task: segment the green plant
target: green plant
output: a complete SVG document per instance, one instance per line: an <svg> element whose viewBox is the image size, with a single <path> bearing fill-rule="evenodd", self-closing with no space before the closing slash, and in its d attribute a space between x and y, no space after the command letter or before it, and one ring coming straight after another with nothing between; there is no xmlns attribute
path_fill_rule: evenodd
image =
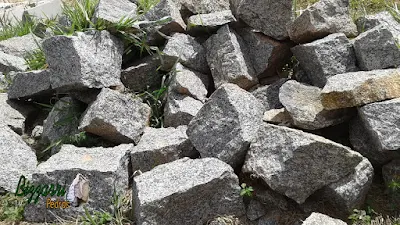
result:
<svg viewBox="0 0 400 225"><path fill-rule="evenodd" d="M48 66L46 62L46 58L44 53L42 49L38 49L34 51L30 53L31 52L27 53L27 54L24 58L28 67L28 71L46 69Z"/></svg>
<svg viewBox="0 0 400 225"><path fill-rule="evenodd" d="M240 196L247 197L252 197L253 195L254 190L253 187L249 186L248 187L246 183L242 183L241 185L241 189Z"/></svg>
<svg viewBox="0 0 400 225"><path fill-rule="evenodd" d="M161 1L159 0L138 0L137 3L138 7L137 10L138 14L145 14L147 12L153 7Z"/></svg>
<svg viewBox="0 0 400 225"><path fill-rule="evenodd" d="M42 151L44 153L54 148L57 149L61 147L62 145L66 144L70 144L74 145L78 147L90 147L94 145L98 142L98 139L89 135L85 132L79 132L81 133L65 136L54 142L53 142Z"/></svg>
<svg viewBox="0 0 400 225"><path fill-rule="evenodd" d="M94 225L98 225L107 224L113 221L113 218L111 214L107 212L103 211L100 212L98 211L95 212L91 215L86 207L84 207L85 214L81 217L82 224L87 225L87 224Z"/></svg>
<svg viewBox="0 0 400 225"><path fill-rule="evenodd" d="M75 32L83 32L89 29L93 24L92 20L95 12L95 10L99 0L75 0L70 4L64 3L63 8L63 13L70 22L71 20L71 26L68 28L59 28L53 29L56 34L61 31L64 35L66 29L68 34L72 34Z"/></svg>
<svg viewBox="0 0 400 225"><path fill-rule="evenodd" d="M14 37L27 35L28 34L35 30L38 23L36 19L32 18L30 18L22 21L18 21L14 24L11 24L10 20L9 22L4 21L0 22L3 26L0 32L0 41L8 39Z"/></svg>
<svg viewBox="0 0 400 225"><path fill-rule="evenodd" d="M22 197L15 196L15 195L11 193L7 193L6 195L0 196L0 221L21 221L23 218L23 214L26 203L26 200Z"/></svg>
<svg viewBox="0 0 400 225"><path fill-rule="evenodd" d="M366 210L362 210L354 209L353 212L348 218L352 223L353 225L364 224L371 224L371 219L372 221L373 217L378 215L372 208L368 206Z"/></svg>

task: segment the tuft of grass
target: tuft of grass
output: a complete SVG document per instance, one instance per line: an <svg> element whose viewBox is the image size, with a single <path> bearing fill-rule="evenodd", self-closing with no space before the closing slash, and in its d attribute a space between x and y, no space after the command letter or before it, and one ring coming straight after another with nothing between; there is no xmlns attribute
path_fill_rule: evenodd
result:
<svg viewBox="0 0 400 225"><path fill-rule="evenodd" d="M48 68L48 64L46 62L46 57L42 49L37 49L31 53L27 53L27 54L24 58L28 67L28 71L36 70L40 70Z"/></svg>
<svg viewBox="0 0 400 225"><path fill-rule="evenodd" d="M0 41L8 39L19 36L23 36L28 34L35 30L38 23L37 22L34 18L33 18L22 21L18 21L15 25L11 25L9 22L1 21L0 23L3 27L0 32Z"/></svg>
<svg viewBox="0 0 400 225"><path fill-rule="evenodd" d="M147 12L161 1L159 0L139 0L137 1L138 9L137 7L137 12L139 15L144 14Z"/></svg>
<svg viewBox="0 0 400 225"><path fill-rule="evenodd" d="M72 34L75 32L83 32L89 30L93 24L91 19L93 19L96 7L98 4L99 0L75 0L69 4L63 3L63 13L70 22L71 20L71 26L67 30L67 34ZM53 29L57 35L61 30L64 35L65 33L62 29Z"/></svg>
<svg viewBox="0 0 400 225"><path fill-rule="evenodd" d="M23 214L26 203L26 200L22 197L15 196L15 195L11 193L7 193L6 195L0 196L0 221L14 221L12 222L24 220L23 219Z"/></svg>

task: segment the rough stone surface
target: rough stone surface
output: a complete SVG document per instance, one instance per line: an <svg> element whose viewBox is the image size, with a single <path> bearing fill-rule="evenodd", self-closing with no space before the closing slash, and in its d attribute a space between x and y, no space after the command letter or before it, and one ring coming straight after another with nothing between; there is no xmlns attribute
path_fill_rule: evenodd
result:
<svg viewBox="0 0 400 225"><path fill-rule="evenodd" d="M36 156L34 151L25 143L19 135L15 133L8 127L4 125L0 124L0 153L2 157L0 157L0 189L2 188L6 190L6 191L15 192L21 175L23 175L30 180L32 174L36 168L37 162Z"/></svg>
<svg viewBox="0 0 400 225"><path fill-rule="evenodd" d="M327 83L322 92L322 103L325 109L334 109L361 106L366 104L400 97L400 69L388 69L384 70L380 70L355 72L340 74L329 78Z"/></svg>
<svg viewBox="0 0 400 225"><path fill-rule="evenodd" d="M187 133L191 141L195 147L200 153L202 157L215 157L235 167L239 165L243 162L246 152L251 142L255 137L258 128L262 122L262 118L263 110L262 106L253 95L233 84L225 84L216 91L211 96L209 100L200 110L194 119L190 122Z"/></svg>
<svg viewBox="0 0 400 225"><path fill-rule="evenodd" d="M269 0L264 1L248 0L242 0L240 1L234 1L233 8L234 6L234 12L236 12L236 16L242 20L250 26L260 31L266 35L278 40L283 40L288 38L288 33L286 29L286 24L291 21L292 11L292 0L283 0L279 1Z"/></svg>
<svg viewBox="0 0 400 225"><path fill-rule="evenodd" d="M78 129L80 116L85 109L80 102L69 97L64 97L59 100L53 107L51 111L48 116L44 122L43 127L43 132L42 137L48 142L52 143L59 140L63 137L73 135L79 133Z"/></svg>
<svg viewBox="0 0 400 225"><path fill-rule="evenodd" d="M160 61L154 57L148 56L134 63L133 65L126 69L122 70L121 75L121 80L124 86L134 91L140 91L147 90L148 86L150 88L160 87L162 76L157 70L160 65Z"/></svg>
<svg viewBox="0 0 400 225"><path fill-rule="evenodd" d="M208 75L203 74L189 69L178 63L176 66L176 72L171 81L169 86L170 90L180 94L189 96L194 98L200 101L204 102L208 93L209 79Z"/></svg>
<svg viewBox="0 0 400 225"><path fill-rule="evenodd" d="M11 128L13 131L19 133L17 134L22 134L24 130L25 124L24 126L25 120L29 114L29 113L33 112L34 108L18 102L8 100L8 95L5 93L0 93L0 126L5 125Z"/></svg>
<svg viewBox="0 0 400 225"><path fill-rule="evenodd" d="M260 178L264 181L274 190L294 200L299 204L304 203L307 198L317 190L333 182L338 181L349 174L362 160L362 156L358 153L353 151L349 148L321 137L285 127L277 126L264 123L260 128L257 136L255 140L251 145L246 157L245 163L242 169L243 172Z"/></svg>
<svg viewBox="0 0 400 225"><path fill-rule="evenodd" d="M194 148L188 138L187 133L186 135L187 126L180 126L176 128L168 127L170 128L146 128L140 141L131 152L132 172L139 170L142 172L146 172L159 165L174 161L184 157L194 157L198 155L198 153Z"/></svg>
<svg viewBox="0 0 400 225"><path fill-rule="evenodd" d="M168 95L166 105L164 111L164 123L165 127L177 127L181 125L188 125L192 119L196 116L199 111L203 106L203 103L191 97L170 92Z"/></svg>
<svg viewBox="0 0 400 225"><path fill-rule="evenodd" d="M341 220L332 218L326 215L319 213L314 212L301 224L306 225L318 225L322 224L327 225L345 225L348 223L346 223Z"/></svg>
<svg viewBox="0 0 400 225"><path fill-rule="evenodd" d="M332 34L322 39L307 44L295 46L292 50L293 54L300 63L301 67L303 68L314 85L322 88L326 83L328 78L334 75L349 72L353 72L358 70L356 66L356 58L353 47L348 38L344 34L340 33L338 34Z"/></svg>
<svg viewBox="0 0 400 225"><path fill-rule="evenodd" d="M178 0L181 4L184 7L194 14L204 14L218 12L228 10L230 9L230 4L229 0L200 0L202 1L194 0Z"/></svg>
<svg viewBox="0 0 400 225"><path fill-rule="evenodd" d="M382 167L382 175L384 179L385 185L387 187L393 182L400 182L400 160L393 160L393 161L387 164Z"/></svg>
<svg viewBox="0 0 400 225"><path fill-rule="evenodd" d="M26 9L24 12L23 16L26 17L27 15L37 17L35 18L41 19L54 18L61 15L63 11L62 8L63 3L62 0L45 0L47 1L43 1L39 4L34 7Z"/></svg>
<svg viewBox="0 0 400 225"><path fill-rule="evenodd" d="M320 129L341 123L348 119L348 111L344 109L332 110L325 110L321 102L321 88L305 85L293 80L289 80L280 88L279 99L282 104L292 117L294 125L300 128L308 130L315 130Z"/></svg>
<svg viewBox="0 0 400 225"><path fill-rule="evenodd" d="M118 195L123 196L128 191L129 177L129 152L134 147L133 144L126 144L111 148L80 148L70 145L63 145L60 151L45 162L40 164L32 177L33 184L55 184L66 185L66 191L78 173L82 174L89 182L89 201L84 205L90 212L103 210L107 212L111 212L112 204L112 199L114 192ZM24 216L26 221L37 222L54 222L59 221L57 217L67 220L69 218L84 214L84 209L82 204L78 207L72 206L66 209L58 210L51 209L46 208L46 197L41 196L36 204L28 204L25 209ZM66 200L66 197L57 197L61 201Z"/></svg>
<svg viewBox="0 0 400 225"><path fill-rule="evenodd" d="M38 96L51 94L52 90L50 85L51 73L49 70L38 70L40 71L23 72L17 73L8 91L8 99L26 98Z"/></svg>
<svg viewBox="0 0 400 225"><path fill-rule="evenodd" d="M135 215L137 224L147 225L154 224L166 224L177 225L188 224L201 225L219 215L235 215L240 216L245 214L244 206L240 194L239 181L232 168L218 159L210 158L192 160L192 159L185 158L170 163L158 166L152 170L134 178L133 187L133 199Z"/></svg>
<svg viewBox="0 0 400 225"><path fill-rule="evenodd" d="M397 45L397 41L393 34L389 29L382 25L376 27L361 34L356 38L354 40L354 47L359 67L363 70L370 70L383 69L400 66L400 49Z"/></svg>
<svg viewBox="0 0 400 225"><path fill-rule="evenodd" d="M11 71L24 71L28 69L28 68L24 59L20 57L4 53L5 52L0 51L0 72L4 73L8 73Z"/></svg>
<svg viewBox="0 0 400 225"><path fill-rule="evenodd" d="M365 157L355 168L351 174L344 178L323 188L322 191L324 198L331 202L336 208L342 211L346 214L351 213L353 209L360 208L364 203L365 198L372 183L374 174L374 169L372 165Z"/></svg>
<svg viewBox="0 0 400 225"><path fill-rule="evenodd" d="M251 93L263 104L265 112L266 110L275 109L279 109L283 107L283 106L279 99L279 90L283 84L288 80L286 79L280 79L272 84L259 87L253 91Z"/></svg>
<svg viewBox="0 0 400 225"><path fill-rule="evenodd" d="M19 37L14 37L6 40L0 41L0 51L1 51L7 54L17 56L22 58L26 56L28 54L26 53L31 53L35 50L38 49L41 44L42 40L34 35L33 34L29 34Z"/></svg>
<svg viewBox="0 0 400 225"><path fill-rule="evenodd" d="M263 121L266 122L274 124L288 126L292 126L293 122L293 120L291 116L288 111L284 108L280 108L282 109L272 109L265 112L263 117Z"/></svg>
<svg viewBox="0 0 400 225"><path fill-rule="evenodd" d="M219 27L232 22L235 22L236 20L231 11L232 10L223 10L225 11L220 11L212 13L206 14L200 14L194 15L189 17L188 20L187 25L188 23L187 29L190 34L200 34L204 33L215 32Z"/></svg>
<svg viewBox="0 0 400 225"><path fill-rule="evenodd" d="M100 19L106 21L110 23L116 23L120 22L122 18L127 19L136 19L137 15L136 14L137 8L136 4L133 3L127 0L100 0L96 8L95 13L94 15L96 20Z"/></svg>
<svg viewBox="0 0 400 225"><path fill-rule="evenodd" d="M183 65L187 67L203 73L208 73L209 69L207 65L206 56L206 51L204 47L199 43L195 39L195 38L185 34L175 33L167 42L163 50L165 60L174 62L178 61Z"/></svg>
<svg viewBox="0 0 400 225"><path fill-rule="evenodd" d="M255 72L259 78L264 77L276 76L278 70L279 72L284 65L289 59L292 55L290 51L291 44L287 42L280 42L273 39L261 33L250 28L242 28L237 30L238 34L242 37L244 41L247 48L247 54L249 55L253 65Z"/></svg>
<svg viewBox="0 0 400 225"><path fill-rule="evenodd" d="M313 41L324 37L330 34L339 33L343 33L349 37L353 37L357 35L357 28L352 19L349 12L349 0L321 0L305 10L299 17L294 20L294 22L288 25L288 31L291 40L298 43L304 43Z"/></svg>
<svg viewBox="0 0 400 225"><path fill-rule="evenodd" d="M265 207L260 201L252 199L248 205L246 211L247 218L252 221L254 221L260 218L266 214L267 212L267 211Z"/></svg>
<svg viewBox="0 0 400 225"><path fill-rule="evenodd" d="M80 124L79 129L95 134L116 143L132 143L130 142L138 143L139 139L148 123L151 111L150 107L142 102L139 98L128 96L112 90L105 88L100 93L97 98L87 109L84 113Z"/></svg>
<svg viewBox="0 0 400 225"><path fill-rule="evenodd" d="M219 29L217 33L208 39L205 44L207 51L207 61L214 79L216 89L225 83L232 83L236 84L242 88L248 89L257 84L258 80L249 58L246 53L246 48L241 37L227 25L225 25Z"/></svg>
<svg viewBox="0 0 400 225"><path fill-rule="evenodd" d="M51 73L51 84L53 88L58 88L64 90L75 90L93 88L101 88L121 85L120 77L123 48L123 43L106 31L102 31L95 34L90 32L84 33L78 32L76 36L56 36L46 39L43 43L43 49L46 55L46 59Z"/></svg>
<svg viewBox="0 0 400 225"><path fill-rule="evenodd" d="M392 32L394 36L399 37L400 37L400 25L393 17L390 13L390 12L385 11L372 15L368 15L359 17L356 21L358 31L361 33L371 29L380 25L384 25L387 28Z"/></svg>

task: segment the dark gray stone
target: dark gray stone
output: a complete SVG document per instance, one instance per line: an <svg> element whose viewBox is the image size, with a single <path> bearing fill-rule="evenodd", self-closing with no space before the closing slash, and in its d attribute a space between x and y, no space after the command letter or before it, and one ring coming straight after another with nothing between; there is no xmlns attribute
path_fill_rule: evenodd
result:
<svg viewBox="0 0 400 225"><path fill-rule="evenodd" d="M95 33L88 32L86 33L77 32L77 36L56 36L46 39L43 43L43 49L46 55L46 59L51 73L51 83L52 87L67 91L72 90L79 90L91 88L99 88L117 86L122 84L120 80L123 46L122 42L112 35L107 31L103 31Z"/></svg>
<svg viewBox="0 0 400 225"><path fill-rule="evenodd" d="M335 219L323 214L314 212L301 224L306 225L322 225L320 224L329 225L345 225L348 224L339 219Z"/></svg>
<svg viewBox="0 0 400 225"><path fill-rule="evenodd" d="M293 54L300 63L301 67L305 70L313 85L323 88L326 83L328 78L334 75L349 72L353 72L358 70L356 66L356 56L352 45L347 37L341 33L336 34L332 34L322 39L307 44L295 46L292 50Z"/></svg>
<svg viewBox="0 0 400 225"><path fill-rule="evenodd" d="M301 205L309 196L319 189L334 182L338 181L349 174L362 160L362 156L358 153L353 151L349 148L326 139L319 136L288 128L264 123L260 128L255 140L253 141L247 154L245 163L241 171L256 178L260 178L274 190L294 200Z"/></svg>
<svg viewBox="0 0 400 225"><path fill-rule="evenodd" d="M400 160L398 159L399 160L394 160L391 162L387 164L382 167L382 174L384 181L386 187L389 187L391 185L393 185L393 182L398 183L400 182Z"/></svg>
<svg viewBox="0 0 400 225"><path fill-rule="evenodd" d="M8 91L8 99L27 98L48 95L52 93L50 82L52 74L49 70L38 70L40 71L23 72L17 73Z"/></svg>
<svg viewBox="0 0 400 225"><path fill-rule="evenodd" d="M283 40L288 38L288 34L286 28L286 24L291 21L292 11L292 0L283 0L279 1L269 0L262 1L250 0L242 0L240 1L236 0L232 7L234 8L235 15L246 23L250 26L260 31L266 35L278 40Z"/></svg>
<svg viewBox="0 0 400 225"><path fill-rule="evenodd" d="M391 68L400 66L400 49L397 45L397 40L398 41L391 31L382 25L376 27L361 34L356 38L354 40L354 47L359 67L363 70L373 70Z"/></svg>
<svg viewBox="0 0 400 225"><path fill-rule="evenodd" d="M253 95L233 84L225 84L213 93L208 101L200 110L194 119L190 122L187 133L194 146L200 153L202 157L215 157L235 167L239 165L243 162L248 147L255 137L258 128L262 122L263 107Z"/></svg>
<svg viewBox="0 0 400 225"><path fill-rule="evenodd" d="M176 128L168 127L170 128L146 128L142 137L138 144L131 152L132 171L134 172L139 170L142 172L147 172L159 165L174 161L184 157L195 157L199 153L194 148L188 138L187 133L186 135L187 126L180 126Z"/></svg>
<svg viewBox="0 0 400 225"><path fill-rule="evenodd" d="M129 178L131 174L129 174L129 152L134 147L133 144L125 144L112 148L80 148L70 145L64 145L59 152L46 161L40 164L32 177L32 181L35 185L44 184L56 184L65 185L67 193L69 186L78 174L82 175L89 181L89 201L76 207L72 206L72 201L69 208L56 210L46 207L47 197L40 196L38 200L37 204L28 204L25 208L24 215L25 221L36 222L57 222L60 218L66 220L85 213L84 206L90 214L96 211L103 211L112 213L113 199L113 193L122 198L129 192ZM61 201L68 200L65 196L56 198Z"/></svg>
<svg viewBox="0 0 400 225"><path fill-rule="evenodd" d="M263 105L265 111L272 109L278 109L283 108L283 106L279 99L279 91L281 87L287 80L288 79L280 79L272 84L263 86L260 87L251 92Z"/></svg>
<svg viewBox="0 0 400 225"><path fill-rule="evenodd" d="M288 31L291 40L297 43L304 43L313 41L324 37L330 34L339 33L344 33L348 37L353 37L357 36L357 28L352 19L349 12L349 0L321 0L309 7L297 18L292 23L288 24Z"/></svg>
<svg viewBox="0 0 400 225"><path fill-rule="evenodd" d="M260 201L252 199L248 205L246 211L247 218L252 221L254 221L260 218L266 214L267 212L267 211L265 207Z"/></svg>
<svg viewBox="0 0 400 225"><path fill-rule="evenodd" d="M189 17L187 23L187 31L191 34L205 34L215 32L220 27L224 25L232 22L236 22L236 18L232 14L231 10L225 10L223 11L219 11L207 14L200 14L194 15Z"/></svg>
<svg viewBox="0 0 400 225"><path fill-rule="evenodd" d="M322 91L322 103L325 109L329 110L341 108L345 108L357 106L361 106L366 104L400 97L400 69L388 69L384 70L364 71L340 74L330 77L326 85Z"/></svg>
<svg viewBox="0 0 400 225"><path fill-rule="evenodd" d="M129 96L110 89L104 88L97 97L96 101L89 105L89 106L83 115L80 124L79 129L102 137L110 141L117 143L138 143L139 139L143 132L144 128L148 125L151 112L150 107L142 102L141 99L135 96Z"/></svg>
<svg viewBox="0 0 400 225"><path fill-rule="evenodd" d="M249 58L246 53L246 49L244 42L240 36L227 25L225 25L219 29L217 33L208 39L205 44L207 51L207 61L212 73L216 88L217 88L226 83L233 83L245 89L249 89L259 82Z"/></svg>
<svg viewBox="0 0 400 225"><path fill-rule="evenodd" d="M240 196L240 190L238 177L234 173L233 169L227 164L215 158L209 158L192 160L192 159L185 158L170 163L158 166L152 170L135 177L133 183L133 199L136 222L139 225L162 224L180 225L185 224L203 224L217 216L222 215L235 215L240 216L245 214L243 202Z"/></svg>
<svg viewBox="0 0 400 225"><path fill-rule="evenodd" d="M288 112L293 120L294 125L300 128L308 130L315 130L320 129L341 123L349 119L348 110L344 109L332 110L325 110L321 102L321 88L305 85L293 80L290 80L284 83L280 89L279 97L280 101Z"/></svg>
<svg viewBox="0 0 400 225"><path fill-rule="evenodd" d="M164 111L164 127L177 127L181 125L188 125L192 119L196 116L199 111L203 106L203 103L191 97L179 94L173 92L169 92L167 99L166 105Z"/></svg>

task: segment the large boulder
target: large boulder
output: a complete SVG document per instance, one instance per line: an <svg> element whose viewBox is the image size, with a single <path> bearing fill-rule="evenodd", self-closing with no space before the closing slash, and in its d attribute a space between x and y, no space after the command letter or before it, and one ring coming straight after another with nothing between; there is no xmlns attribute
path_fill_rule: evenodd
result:
<svg viewBox="0 0 400 225"><path fill-rule="evenodd" d="M292 0L283 0L279 1L269 0L262 1L252 0L233 0L233 6L232 6L236 16L242 20L250 26L260 31L266 35L278 40L283 40L288 38L288 33L286 29L286 24L291 21L292 11Z"/></svg>
<svg viewBox="0 0 400 225"><path fill-rule="evenodd" d="M136 19L137 15L136 14L137 9L137 5L133 3L128 0L99 0L95 10L94 16L95 20L101 20L105 21L109 23L117 23L123 21L123 20Z"/></svg>
<svg viewBox="0 0 400 225"><path fill-rule="evenodd" d="M353 37L357 35L357 28L352 19L349 12L349 0L321 0L304 10L302 14L291 23L288 26L289 35L291 40L298 43L304 43L313 41L324 37L330 34L339 33L343 33L349 37Z"/></svg>
<svg viewBox="0 0 400 225"><path fill-rule="evenodd" d="M398 131L400 128L400 116L398 113L400 109L400 98L374 103L364 106L359 109L359 118L353 122L350 128L350 139L354 149L358 151L366 157L370 159L374 164L382 165L395 158L400 158L400 134Z"/></svg>
<svg viewBox="0 0 400 225"><path fill-rule="evenodd" d="M297 46L292 49L293 54L300 63L301 66L307 74L313 85L323 88L326 83L328 78L334 75L340 74L348 72L353 72L358 70L356 66L356 56L352 45L347 37L341 33L336 34L332 34L322 39L309 43Z"/></svg>
<svg viewBox="0 0 400 225"><path fill-rule="evenodd" d="M192 119L196 116L199 111L203 106L202 102L191 97L173 92L174 91L169 91L166 104L164 110L164 127L177 127L181 125L188 125Z"/></svg>
<svg viewBox="0 0 400 225"><path fill-rule="evenodd" d="M361 34L356 38L354 40L354 47L359 67L363 70L371 70L391 68L400 66L400 49L398 46L398 41L391 31L383 25L376 27Z"/></svg>
<svg viewBox="0 0 400 225"><path fill-rule="evenodd" d="M254 30L250 28L241 28L237 30L238 34L244 39L245 45L247 49L247 53L251 59L255 72L259 78L266 77L270 77L278 75L277 72L281 70L285 63L287 63L292 55L290 51L291 44L288 42L283 42L277 41L269 37L258 31Z"/></svg>
<svg viewBox="0 0 400 225"><path fill-rule="evenodd" d="M144 129L148 124L151 112L150 107L142 102L141 99L135 96L129 96L110 89L104 88L97 97L96 101L89 105L89 106L83 115L80 124L79 129L102 137L110 141L117 143L138 143L142 134Z"/></svg>
<svg viewBox="0 0 400 225"><path fill-rule="evenodd" d="M264 123L259 129L258 134L251 145L246 157L246 160L242 170L245 174L251 174L251 176L260 178L274 190L294 200L299 204L304 203L309 196L319 189L327 185L337 181L350 174L357 165L362 161L363 157L358 153L353 151L349 148L318 136L289 128Z"/></svg>
<svg viewBox="0 0 400 225"><path fill-rule="evenodd" d="M26 178L30 179L37 166L37 159L34 151L25 143L21 137L8 127L5 125L0 124L0 155L1 153L0 162L0 188L10 192L15 192L17 188L19 180L21 176L25 176Z"/></svg>
<svg viewBox="0 0 400 225"><path fill-rule="evenodd" d="M171 127L167 128L146 128L138 144L131 152L132 171L134 172L139 170L142 172L147 172L159 165L167 163L186 157L195 157L199 154L194 148L188 138L187 133L186 135L187 126L180 126L176 128Z"/></svg>
<svg viewBox="0 0 400 225"><path fill-rule="evenodd" d="M206 34L211 32L215 32L220 27L224 25L232 22L236 22L236 18L232 14L231 10L223 10L225 11L220 11L207 14L200 14L194 15L189 17L187 23L187 31L191 34L195 35L200 34Z"/></svg>
<svg viewBox="0 0 400 225"><path fill-rule="evenodd" d="M28 68L24 59L24 58L8 54L4 53L5 52L0 51L0 72L4 73L8 73L11 71L26 71Z"/></svg>
<svg viewBox="0 0 400 225"><path fill-rule="evenodd" d="M322 225L320 224L329 225L345 225L348 224L339 219L335 219L326 215L319 213L314 212L301 224L306 225Z"/></svg>
<svg viewBox="0 0 400 225"><path fill-rule="evenodd" d="M348 110L344 109L332 110L325 110L321 102L321 88L305 85L293 80L288 81L280 87L279 100L292 117L294 125L300 128L308 130L315 130L338 124L343 122L349 118Z"/></svg>
<svg viewBox="0 0 400 225"><path fill-rule="evenodd" d="M7 54L16 56L24 58L25 57L30 53L31 53L36 50L41 46L42 40L34 35L35 34L29 34L22 36L18 37L14 37L6 40L0 41L0 51L1 51Z"/></svg>
<svg viewBox="0 0 400 225"><path fill-rule="evenodd" d="M103 211L112 213L113 199L114 194L122 198L128 193L129 185L129 169L129 152L134 147L133 144L126 144L111 148L80 148L70 145L63 145L60 152L54 155L45 162L40 164L32 177L32 184L37 185L46 185L55 184L64 185L65 191L68 192L67 196L62 195L57 198L60 201L69 201L70 203L68 208L54 210L46 205L47 199L51 196L34 196L33 201L38 197L37 203L32 202L26 206L24 213L24 217L26 221L37 222L55 222L61 219L66 219L74 218L80 214L84 214L86 208L90 214L96 211ZM89 187L89 199L86 203L80 202L76 202L80 205L74 205L76 201L71 201L71 190L67 190L79 173L88 181ZM75 197L77 193L75 188Z"/></svg>
<svg viewBox="0 0 400 225"><path fill-rule="evenodd" d="M37 70L39 71L21 72L17 73L13 80L13 81L8 91L8 95L9 99L27 98L50 95L53 92L51 86L50 82L52 74L49 70Z"/></svg>
<svg viewBox="0 0 400 225"><path fill-rule="evenodd" d="M84 33L78 32L76 36L55 36L47 39L42 43L51 75L51 84L54 89L69 90L77 90L93 88L99 88L117 86L122 84L120 80L122 59L123 47L123 43L107 31L102 31L96 33L88 32Z"/></svg>
<svg viewBox="0 0 400 225"><path fill-rule="evenodd" d="M332 109L345 108L357 106L361 106L366 104L400 97L400 69L388 69L384 70L364 71L340 74L329 78L326 85L322 91L322 103L325 109L331 110Z"/></svg>
<svg viewBox="0 0 400 225"><path fill-rule="evenodd" d="M209 158L192 160L192 159L185 158L170 163L158 166L152 170L133 178L133 199L136 222L139 225L162 224L178 225L187 224L203 224L217 216L224 215L235 215L240 216L245 214L244 204L240 196L239 180L230 166L217 159Z"/></svg>
<svg viewBox="0 0 400 225"><path fill-rule="evenodd" d="M359 17L356 21L358 31L361 33L371 29L380 25L384 26L392 32L394 36L400 38L400 25L391 14L390 12L386 11L371 15L367 15Z"/></svg>
<svg viewBox="0 0 400 225"><path fill-rule="evenodd" d="M246 53L246 48L243 39L233 30L227 25L225 25L218 30L217 34L215 34L208 39L205 44L207 51L207 61L214 79L216 89L225 83L232 83L236 84L242 88L248 89L258 83L257 77L252 65L251 60Z"/></svg>
<svg viewBox="0 0 400 225"><path fill-rule="evenodd" d="M209 69L207 65L206 56L206 51L204 47L199 43L194 39L196 38L184 34L176 33L170 38L169 38L163 50L163 58L167 61L179 62L183 65L194 70L205 73L209 73Z"/></svg>
<svg viewBox="0 0 400 225"><path fill-rule="evenodd" d="M263 107L253 95L233 84L225 84L213 93L208 101L200 110L194 119L190 122L187 133L194 146L200 153L202 157L215 157L235 167L239 165L243 162L248 147L255 137L258 128L262 122Z"/></svg>

